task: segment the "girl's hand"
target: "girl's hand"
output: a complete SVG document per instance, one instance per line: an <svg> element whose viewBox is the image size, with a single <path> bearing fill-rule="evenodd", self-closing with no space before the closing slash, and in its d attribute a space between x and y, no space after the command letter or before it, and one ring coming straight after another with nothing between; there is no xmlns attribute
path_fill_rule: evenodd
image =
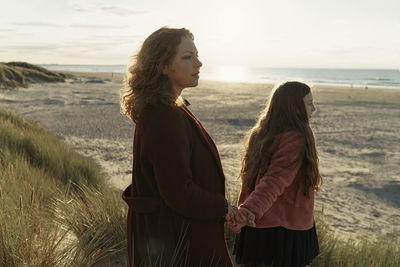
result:
<svg viewBox="0 0 400 267"><path fill-rule="evenodd" d="M230 229L233 233L238 234L241 232L241 229L244 225L236 223L236 222L232 223L228 223L228 225Z"/></svg>
<svg viewBox="0 0 400 267"><path fill-rule="evenodd" d="M241 218L243 218L244 219L240 222L243 223L245 223L244 224L252 227L256 227L255 218L255 214L251 211L248 209L244 207L239 207L239 209L238 213L239 213Z"/></svg>

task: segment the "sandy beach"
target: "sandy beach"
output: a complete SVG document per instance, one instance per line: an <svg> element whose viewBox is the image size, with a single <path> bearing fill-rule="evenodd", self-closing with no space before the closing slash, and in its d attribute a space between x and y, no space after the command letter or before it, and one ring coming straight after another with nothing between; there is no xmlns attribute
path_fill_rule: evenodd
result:
<svg viewBox="0 0 400 267"><path fill-rule="evenodd" d="M314 97L317 110L312 119L312 124L317 138L322 174L324 181L323 190L316 195L316 210L322 210L328 223L334 232L343 237L359 238L361 236L376 237L400 232L400 90L353 88L326 86L314 86ZM119 93L122 87L123 75L107 73L73 73L74 77L63 83L34 84L26 88L10 91L0 91L0 105L13 110L28 118L39 122L81 153L97 162L112 185L120 189L126 188L131 179L133 123L120 114ZM226 177L227 192L232 197L236 196L240 187L240 182L237 178L240 167L241 140L246 132L252 127L270 92L272 85L264 84L232 83L201 81L198 87L185 89L183 95L191 104L189 108L197 115L214 139L219 150Z"/></svg>

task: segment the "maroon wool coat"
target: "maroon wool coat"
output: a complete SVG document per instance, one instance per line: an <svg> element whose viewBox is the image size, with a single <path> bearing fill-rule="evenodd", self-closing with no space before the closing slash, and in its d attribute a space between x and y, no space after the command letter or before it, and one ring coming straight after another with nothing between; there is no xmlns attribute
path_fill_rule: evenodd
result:
<svg viewBox="0 0 400 267"><path fill-rule="evenodd" d="M127 235L129 260L128 266L200 266L233 266L225 241L223 217L225 213L225 180L218 152L213 140L197 119L186 107L160 105L147 106L142 112L135 129L134 144L134 157L132 185L125 190L123 197L129 206L127 229Z"/></svg>

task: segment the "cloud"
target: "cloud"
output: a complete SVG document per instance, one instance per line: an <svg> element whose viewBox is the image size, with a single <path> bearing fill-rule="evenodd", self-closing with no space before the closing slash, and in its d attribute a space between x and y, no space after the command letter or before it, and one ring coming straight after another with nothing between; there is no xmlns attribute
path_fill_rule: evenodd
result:
<svg viewBox="0 0 400 267"><path fill-rule="evenodd" d="M117 6L110 6L90 7L79 7L77 6L73 8L73 10L82 13L87 13L100 12L118 16L124 16L139 15L148 13L148 11L131 9L132 8Z"/></svg>
<svg viewBox="0 0 400 267"><path fill-rule="evenodd" d="M85 38L77 40L72 40L68 42L40 42L25 44L27 43L17 43L5 45L2 45L2 48L12 51L18 51L21 53L43 53L54 52L78 54L80 53L98 51L111 51L117 47L126 45L128 43L133 43L138 40L138 37L133 36L118 36L98 35L93 36L88 36Z"/></svg>
<svg viewBox="0 0 400 267"><path fill-rule="evenodd" d="M331 22L333 24L331 25L340 26L345 26L349 25L349 22L345 19L336 19Z"/></svg>
<svg viewBox="0 0 400 267"><path fill-rule="evenodd" d="M134 42L141 41L143 36L139 35L95 35L91 35L84 39L80 39L83 41L90 41L94 39L95 40L101 42L105 41L106 42L114 41L120 43L130 43Z"/></svg>
<svg viewBox="0 0 400 267"><path fill-rule="evenodd" d="M129 9L131 8L112 6L103 6L105 7L100 7L99 9L105 12L119 16L126 16L143 14L147 13L147 11L137 10Z"/></svg>
<svg viewBox="0 0 400 267"><path fill-rule="evenodd" d="M91 12L92 10L88 8L78 7L74 7L73 10L80 13L84 13Z"/></svg>
<svg viewBox="0 0 400 267"><path fill-rule="evenodd" d="M49 23L34 21L30 21L32 22L15 23L12 25L21 26L26 26L43 27L59 27L63 25L53 23Z"/></svg>
<svg viewBox="0 0 400 267"><path fill-rule="evenodd" d="M36 43L38 44L19 44L7 45L3 47L9 50L14 50L22 52L29 52L36 51L34 52L41 51L52 50L61 47L60 45L54 44Z"/></svg>
<svg viewBox="0 0 400 267"><path fill-rule="evenodd" d="M78 28L95 29L120 29L125 28L125 26L107 25L89 24L70 24L69 26L73 28Z"/></svg>
<svg viewBox="0 0 400 267"><path fill-rule="evenodd" d="M360 46L342 47L333 47L325 50L323 51L337 55L359 54L361 53L368 54L374 51L375 51L379 50L379 48L374 46L362 45L358 45Z"/></svg>
<svg viewBox="0 0 400 267"><path fill-rule="evenodd" d="M15 23L12 25L27 27L25 26L36 27L57 27L55 28L64 27L78 28L87 29L122 29L127 27L125 26L112 25L98 24L62 24L48 23L33 21L29 22L19 23ZM6 31L10 31L11 30L3 29L5 30L0 29L0 32Z"/></svg>

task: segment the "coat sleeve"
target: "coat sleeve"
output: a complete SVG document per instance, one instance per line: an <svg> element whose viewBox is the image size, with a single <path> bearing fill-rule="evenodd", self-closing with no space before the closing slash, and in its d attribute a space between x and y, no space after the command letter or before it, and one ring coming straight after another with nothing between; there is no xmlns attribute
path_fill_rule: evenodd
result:
<svg viewBox="0 0 400 267"><path fill-rule="evenodd" d="M256 216L256 220L260 219L271 207L276 200L284 191L287 187L291 185L301 166L302 162L301 158L299 157L303 150L302 148L304 140L297 132L289 132L275 138L279 138L276 151L272 155L271 161L267 171L260 179L256 185L254 190L247 198L242 205L254 212Z"/></svg>
<svg viewBox="0 0 400 267"><path fill-rule="evenodd" d="M158 189L161 197L167 205L178 213L186 217L202 220L221 220L225 213L225 199L223 195L205 190L193 182L190 164L190 138L199 138L196 136L191 137L190 125L186 116L179 108L167 107L157 108L145 116L142 134L144 159L145 157L151 165Z"/></svg>

